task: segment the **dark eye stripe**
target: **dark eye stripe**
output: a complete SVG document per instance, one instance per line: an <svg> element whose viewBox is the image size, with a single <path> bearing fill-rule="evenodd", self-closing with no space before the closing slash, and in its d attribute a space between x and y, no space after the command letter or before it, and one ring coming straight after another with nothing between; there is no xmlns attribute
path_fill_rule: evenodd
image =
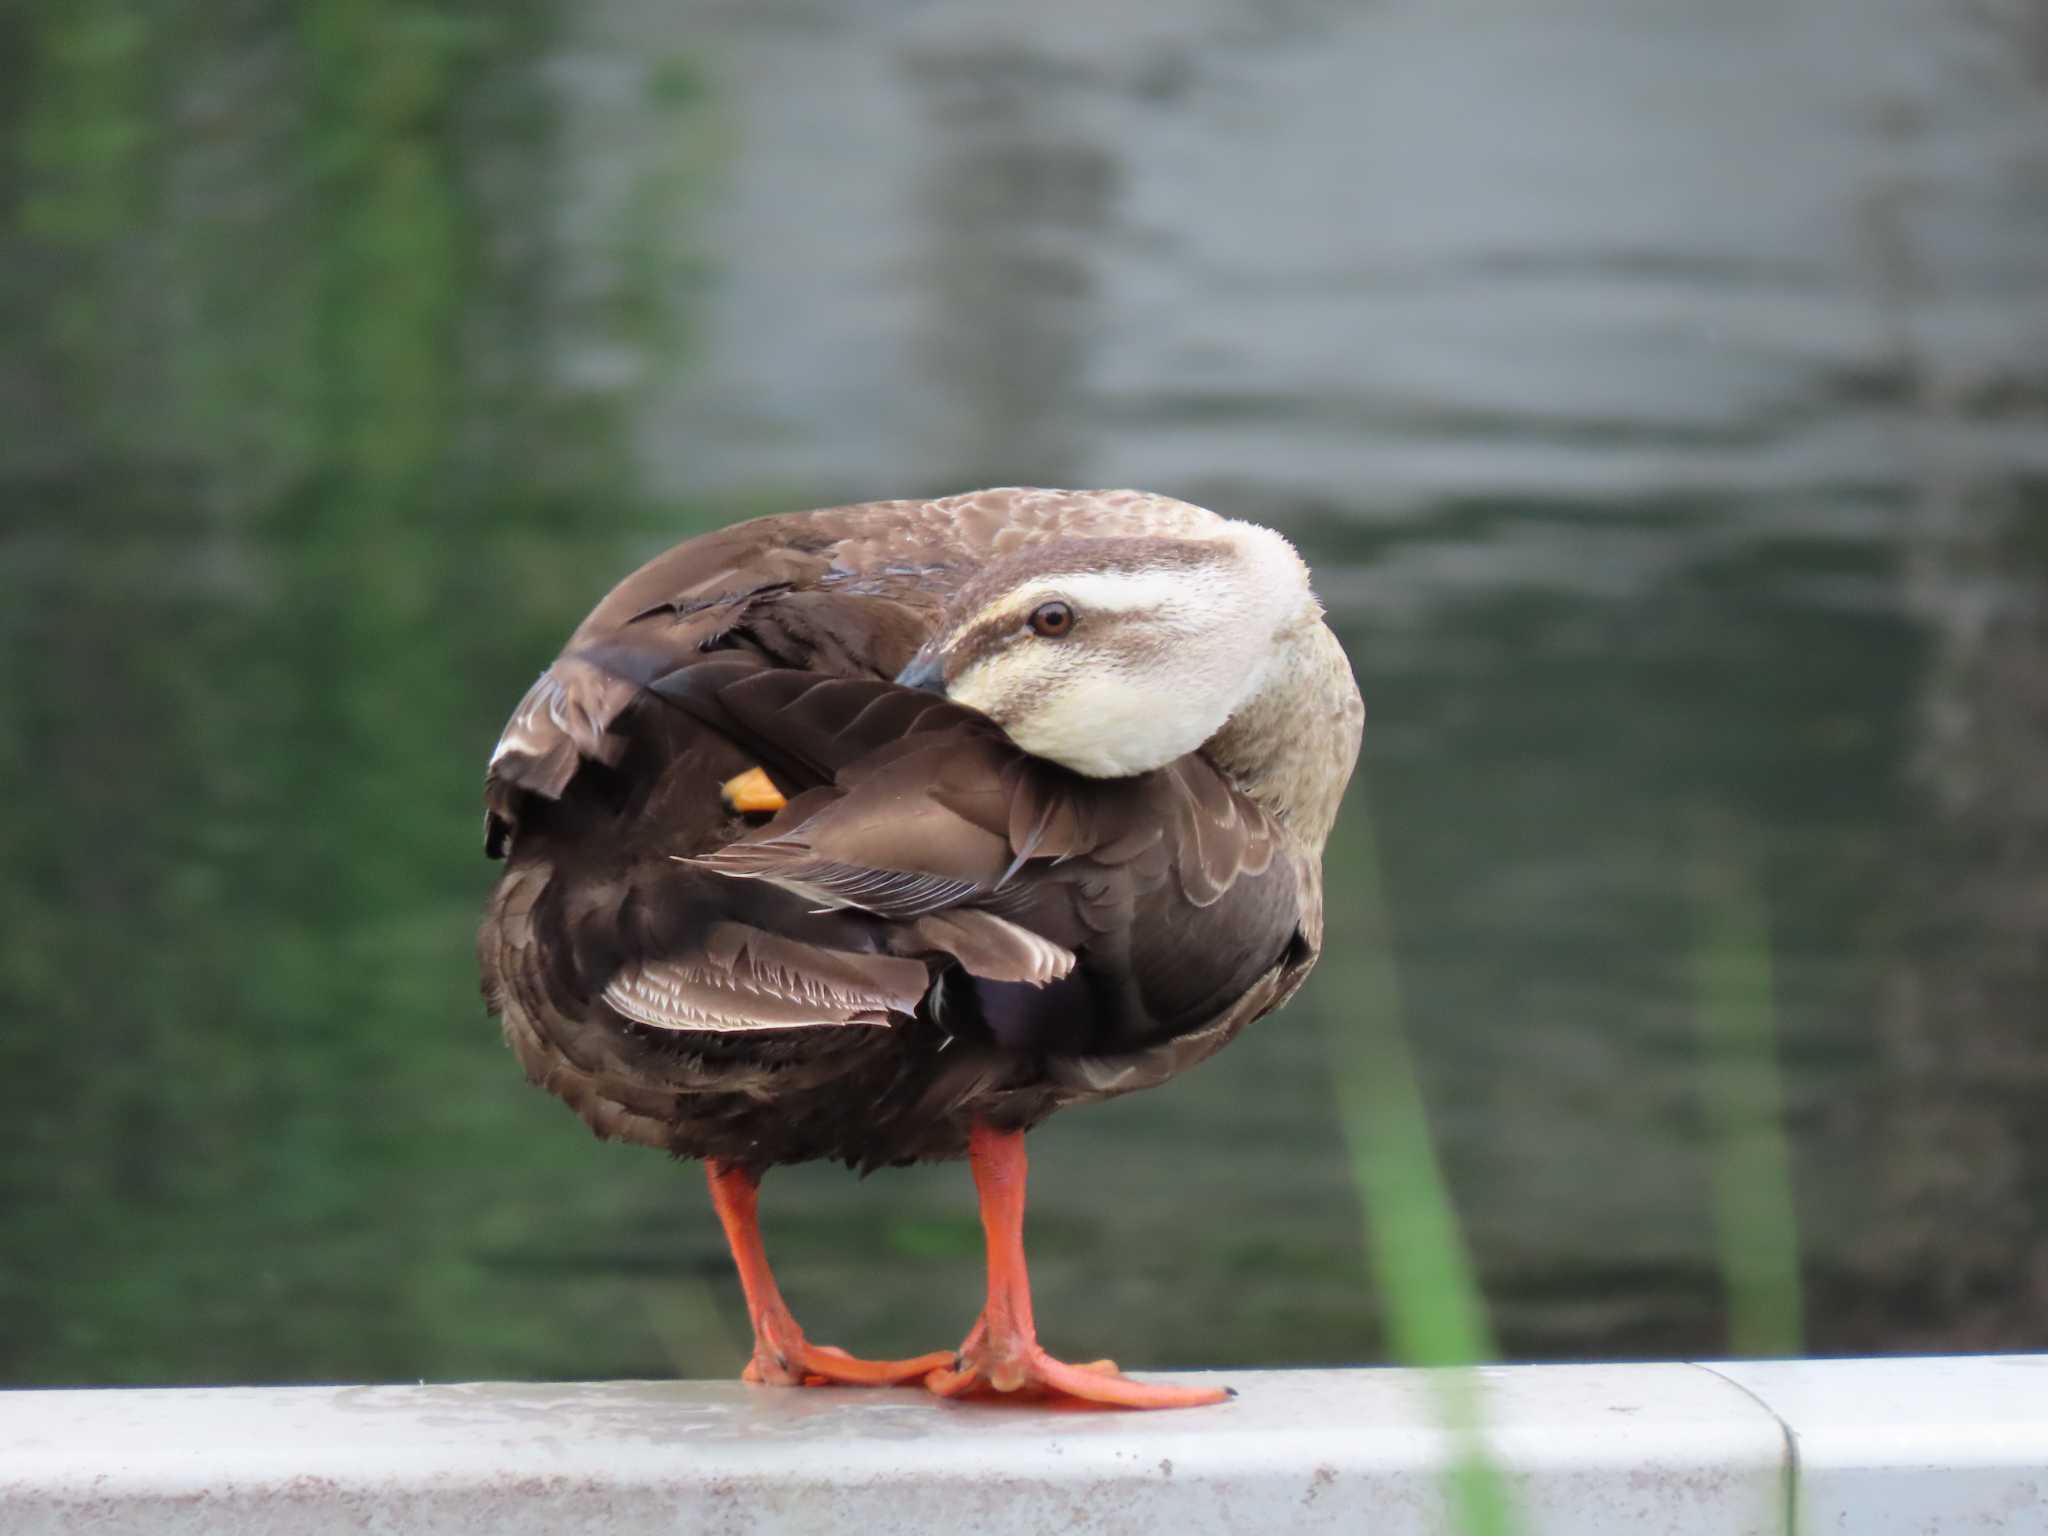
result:
<svg viewBox="0 0 2048 1536"><path fill-rule="evenodd" d="M943 649L944 670L949 679L955 677L974 661L998 649L1016 634L1019 626L1014 614L984 620L958 635Z"/></svg>
<svg viewBox="0 0 2048 1536"><path fill-rule="evenodd" d="M1055 600L1046 598L1029 609L1011 608L985 618L953 636L941 651L945 675L949 680L956 677L970 665L999 651L1021 635L1030 631L1031 616ZM1093 622L1115 625L1121 622L1124 616L1119 614L1098 614Z"/></svg>

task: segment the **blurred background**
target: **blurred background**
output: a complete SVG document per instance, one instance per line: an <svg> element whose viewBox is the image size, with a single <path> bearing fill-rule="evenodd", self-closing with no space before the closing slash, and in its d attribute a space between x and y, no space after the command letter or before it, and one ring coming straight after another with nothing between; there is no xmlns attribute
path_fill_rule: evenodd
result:
<svg viewBox="0 0 2048 1536"><path fill-rule="evenodd" d="M1376 1361L1469 1277L1486 1310L1457 1348L1519 1359L2034 1347L2048 1340L2048 5L2036 0L1201 0L1139 5L851 0L335 0L168 7L139 0L0 2L0 1381L11 1384L730 1375L744 1358L745 1316L696 1169L600 1143L521 1076L476 998L480 770L505 713L606 585L675 539L756 512L1003 483L1143 486L1282 527L1308 554L1369 701L1366 754L1330 858L1330 952L1298 1002L1168 1089L1059 1118L1036 1137L1032 1250L1048 1344L1141 1367ZM778 1172L764 1198L770 1250L813 1337L884 1355L954 1343L979 1306L980 1237L963 1168L853 1177L835 1168Z"/></svg>

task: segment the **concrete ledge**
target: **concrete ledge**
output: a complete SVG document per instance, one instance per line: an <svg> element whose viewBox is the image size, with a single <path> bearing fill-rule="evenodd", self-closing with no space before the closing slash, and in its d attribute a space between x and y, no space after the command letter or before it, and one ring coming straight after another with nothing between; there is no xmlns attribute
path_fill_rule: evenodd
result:
<svg viewBox="0 0 2048 1536"><path fill-rule="evenodd" d="M81 1531L179 1536L340 1531L506 1533L846 1532L1245 1531L1441 1532L1450 1529L1442 1473L1447 1451L1436 1385L1425 1372L1385 1371L1227 1372L1240 1398L1219 1408L1139 1416L932 1400L915 1391L779 1390L699 1383L16 1392L0 1395L0 1530L12 1536ZM1974 1529L2048 1533L2048 1356L1945 1360L1499 1368L1480 1371L1487 1437L1526 1532L1760 1534L1785 1530L1796 1487L1803 1529L1875 1532Z"/></svg>
<svg viewBox="0 0 2048 1536"><path fill-rule="evenodd" d="M1784 1425L1794 1450L1800 1531L1889 1536L1967 1530L2032 1535L2048 1532L2048 1355L1727 1363L1710 1368L1767 1404Z"/></svg>

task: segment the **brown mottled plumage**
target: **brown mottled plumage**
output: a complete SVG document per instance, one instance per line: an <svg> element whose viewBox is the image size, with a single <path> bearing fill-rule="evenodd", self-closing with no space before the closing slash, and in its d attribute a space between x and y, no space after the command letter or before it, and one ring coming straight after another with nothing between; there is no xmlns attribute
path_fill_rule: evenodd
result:
<svg viewBox="0 0 2048 1536"><path fill-rule="evenodd" d="M1271 676L1200 749L1124 777L1092 777L1023 751L996 720L943 696L970 670L988 698L1015 625L1000 603L1040 574L1115 567L1194 572L1238 557L1214 513L1142 493L1009 490L764 518L684 543L625 579L585 620L509 721L487 773L487 849L505 862L478 940L486 994L528 1075L571 1104L596 1133L703 1159L747 1183L774 1164L830 1157L864 1169L965 1153L974 1132L1021 1133L1061 1106L1153 1085L1210 1054L1299 986L1321 944L1320 851L1357 746L1361 714L1345 663L1307 596L1271 642L1282 663L1244 657L1246 676ZM1061 650L1059 665L1087 666L1092 653L1171 664L1142 610L1084 618L1099 652ZM764 824L728 810L720 784L763 767L788 802ZM1039 674L1008 670L1000 686L1038 708ZM788 1361L763 1342L755 1373L787 1380Z"/></svg>

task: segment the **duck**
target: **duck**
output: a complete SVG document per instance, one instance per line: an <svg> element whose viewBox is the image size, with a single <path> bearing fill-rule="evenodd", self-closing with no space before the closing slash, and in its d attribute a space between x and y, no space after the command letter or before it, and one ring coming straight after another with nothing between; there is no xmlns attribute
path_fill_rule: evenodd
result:
<svg viewBox="0 0 2048 1536"><path fill-rule="evenodd" d="M1229 1389L1135 1380L1108 1362L1066 1363L1038 1343L1023 1245L1027 1134L1058 1110L1152 1088L1205 1060L1297 992L1324 940L1322 855L1360 749L1365 706L1295 548L1279 533L1160 494L1013 487L766 516L691 539L650 560L604 596L519 703L490 755L485 778L485 852L501 864L477 937L483 993L525 1075L572 1107L594 1134L701 1161L745 1299L754 1341L743 1379L769 1385L921 1385L944 1398L1025 1392L1131 1409L1220 1402ZM757 1192L771 1168L827 1158L860 1172L965 1157L977 1192L986 1244L986 1304L962 1344L905 1360L870 1360L809 1341L777 1288L760 1231Z"/></svg>

